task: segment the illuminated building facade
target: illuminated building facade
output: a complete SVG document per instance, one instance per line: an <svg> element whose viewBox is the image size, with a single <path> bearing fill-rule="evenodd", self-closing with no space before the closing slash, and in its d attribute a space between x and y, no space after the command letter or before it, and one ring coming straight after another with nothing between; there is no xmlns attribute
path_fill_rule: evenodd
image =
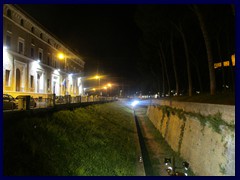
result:
<svg viewBox="0 0 240 180"><path fill-rule="evenodd" d="M59 40L51 34L35 20L17 6L16 5L4 4L3 13L3 93L10 94L15 97L20 94L25 95L30 95L36 98L41 97L45 98L52 94L56 94L56 96L63 95L79 96L83 94L83 87L81 77L83 73L85 63L77 53L70 49Z"/></svg>

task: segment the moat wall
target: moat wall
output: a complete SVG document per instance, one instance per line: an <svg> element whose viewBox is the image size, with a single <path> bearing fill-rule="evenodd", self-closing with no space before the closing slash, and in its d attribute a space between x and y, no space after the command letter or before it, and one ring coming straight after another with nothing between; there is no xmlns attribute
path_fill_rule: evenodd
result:
<svg viewBox="0 0 240 180"><path fill-rule="evenodd" d="M182 158L189 162L191 169L196 175L205 176L235 176L235 106L197 103L167 101L155 100L148 107L147 115L154 125L159 131L174 151L178 152Z"/></svg>

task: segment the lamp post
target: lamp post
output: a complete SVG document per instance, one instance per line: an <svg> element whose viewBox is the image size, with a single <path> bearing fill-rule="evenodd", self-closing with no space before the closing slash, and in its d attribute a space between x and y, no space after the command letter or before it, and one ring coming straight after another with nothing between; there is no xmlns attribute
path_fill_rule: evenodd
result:
<svg viewBox="0 0 240 180"><path fill-rule="evenodd" d="M105 86L102 88L106 90L106 97L107 95L107 86Z"/></svg>
<svg viewBox="0 0 240 180"><path fill-rule="evenodd" d="M66 57L63 53L59 53L58 56L58 57L60 60L64 60L64 69L66 72Z"/></svg>
<svg viewBox="0 0 240 180"><path fill-rule="evenodd" d="M66 68L66 55L62 54L64 53L60 53L59 52L58 57L60 60L64 60L64 67L65 73L67 71ZM63 82L64 88L64 94L65 96L67 91L65 90L67 90L66 83L67 83L66 80L66 78Z"/></svg>
<svg viewBox="0 0 240 180"><path fill-rule="evenodd" d="M99 92L100 97L102 94L100 86L100 76L96 75L95 78L96 79L98 79Z"/></svg>
<svg viewBox="0 0 240 180"><path fill-rule="evenodd" d="M109 83L106 85L110 88L109 95L111 98L111 89L112 85Z"/></svg>

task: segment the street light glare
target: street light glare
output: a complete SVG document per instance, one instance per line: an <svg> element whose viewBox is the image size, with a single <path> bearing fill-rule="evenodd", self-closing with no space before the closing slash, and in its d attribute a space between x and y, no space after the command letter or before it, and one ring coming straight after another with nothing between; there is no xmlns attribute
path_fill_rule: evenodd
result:
<svg viewBox="0 0 240 180"><path fill-rule="evenodd" d="M131 106L134 107L140 102L136 100L132 102Z"/></svg>
<svg viewBox="0 0 240 180"><path fill-rule="evenodd" d="M58 56L59 59L64 59L64 54L63 53L59 53Z"/></svg>
<svg viewBox="0 0 240 180"><path fill-rule="evenodd" d="M100 76L96 75L95 78L96 79L100 79Z"/></svg>

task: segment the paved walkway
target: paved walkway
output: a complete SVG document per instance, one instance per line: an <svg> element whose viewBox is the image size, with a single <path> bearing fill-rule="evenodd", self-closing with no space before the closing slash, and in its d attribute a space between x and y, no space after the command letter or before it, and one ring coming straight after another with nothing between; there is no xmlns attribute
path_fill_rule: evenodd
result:
<svg viewBox="0 0 240 180"><path fill-rule="evenodd" d="M175 170L177 171L182 172L182 162L185 161L174 152L163 138L159 132L148 118L146 114L147 112L147 107L151 102L148 100L145 101L141 101L141 103L134 108L134 110L136 117L136 128L138 132L138 137L139 145L141 153L143 159L144 171L146 172L138 174L143 170L143 167L138 165L138 170L140 171L136 174L142 176L142 175L151 176L169 176L166 170L167 166L166 168L164 161L164 158L170 158L174 156L175 160L175 167L179 168ZM132 101L119 101L124 104L123 105L127 106L132 109L131 102ZM189 174L193 175L192 172Z"/></svg>
<svg viewBox="0 0 240 180"><path fill-rule="evenodd" d="M145 171L147 176L168 176L167 172L166 171L166 167L164 163L164 158L168 157L169 153L164 150L167 149L162 146L166 145L162 143L156 135L160 133L154 128L153 127L150 121L146 115L147 107L139 107L135 109L135 114L137 118L140 128L143 140L145 145L145 149L142 149L142 151L144 162Z"/></svg>

